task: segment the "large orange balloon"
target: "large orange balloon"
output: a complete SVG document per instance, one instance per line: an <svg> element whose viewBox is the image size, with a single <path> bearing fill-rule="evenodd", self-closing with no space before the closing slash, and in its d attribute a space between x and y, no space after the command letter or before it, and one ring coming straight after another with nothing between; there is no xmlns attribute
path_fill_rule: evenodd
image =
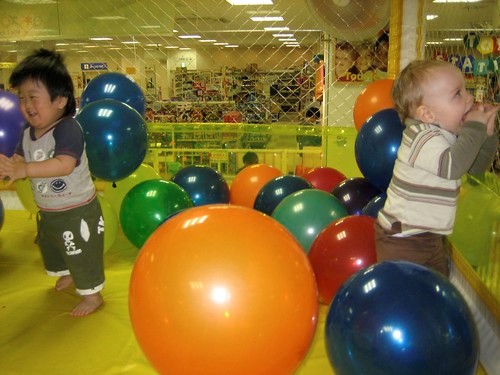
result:
<svg viewBox="0 0 500 375"><path fill-rule="evenodd" d="M353 215L345 217L330 224L318 235L312 244L308 256L314 271L318 286L320 301L328 306L332 301L340 286L354 274L364 268L376 263L376 256L374 234L374 218L362 215Z"/></svg>
<svg viewBox="0 0 500 375"><path fill-rule="evenodd" d="M253 209L225 204L216 204L190 208L167 220L150 236L142 248L133 269L130 283L129 306L132 325L139 344L146 356L159 373L172 375L185 374L219 375L224 374L252 375L259 374L293 374L308 351L315 332L318 310L318 299L314 276L306 255L290 233L275 220Z"/></svg>
<svg viewBox="0 0 500 375"><path fill-rule="evenodd" d="M254 165L250 165L239 172L231 184L230 189L230 203L236 205L244 206L249 208L253 208L256 198L263 186L274 178L282 176L283 174L280 170L274 167L263 164L258 164Z"/></svg>
<svg viewBox="0 0 500 375"><path fill-rule="evenodd" d="M394 81L393 79L382 79L369 83L366 87L358 96L355 102L353 110L354 123L357 130L359 130L369 117L381 110L394 107L394 103L391 96L391 92Z"/></svg>

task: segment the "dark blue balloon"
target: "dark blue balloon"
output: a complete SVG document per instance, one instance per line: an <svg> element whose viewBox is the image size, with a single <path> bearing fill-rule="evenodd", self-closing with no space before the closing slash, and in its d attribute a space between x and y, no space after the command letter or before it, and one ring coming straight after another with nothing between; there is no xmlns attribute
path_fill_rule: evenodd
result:
<svg viewBox="0 0 500 375"><path fill-rule="evenodd" d="M471 312L461 294L449 280L440 274L420 265L401 261L393 261L376 264L356 273L341 286L330 306L325 325L325 340L327 355L336 375L366 374L383 375L411 375L434 374L474 375L478 363L479 337Z"/></svg>
<svg viewBox="0 0 500 375"><path fill-rule="evenodd" d="M404 128L396 110L391 108L382 110L376 113L367 120L360 129L355 141L355 156L357 164L364 177L374 186L382 191L386 190L392 177L393 169L402 137L402 133Z"/></svg>
<svg viewBox="0 0 500 375"><path fill-rule="evenodd" d="M363 209L369 201L379 194L380 194L380 190L372 185L367 179L358 177L356 178L349 178L340 183L332 190L332 194L340 200L347 210L350 215L361 215Z"/></svg>
<svg viewBox="0 0 500 375"><path fill-rule="evenodd" d="M82 108L87 105L93 102L104 99L113 99L127 104L136 110L141 116L145 116L146 102L145 96L140 87L128 76L118 72L108 72L99 75L92 79L85 88L81 96L80 103Z"/></svg>
<svg viewBox="0 0 500 375"><path fill-rule="evenodd" d="M195 165L191 165L180 169L170 180L182 187L185 190L195 206L199 206L211 204L224 203L229 203L230 197L229 188L223 176L213 168L207 166Z"/></svg>
<svg viewBox="0 0 500 375"><path fill-rule="evenodd" d="M76 117L82 127L85 138L90 171L96 177L108 181L117 181L126 177L136 170L144 160L148 146L147 128L144 119L136 110L124 103L110 99L106 99L90 103L83 108Z"/></svg>
<svg viewBox="0 0 500 375"><path fill-rule="evenodd" d="M10 157L14 154L15 148L19 141L21 136L22 130L26 121L21 113L19 109L19 100L15 94L2 90L0 90L0 153Z"/></svg>
<svg viewBox="0 0 500 375"><path fill-rule="evenodd" d="M383 207L387 198L387 197L386 193L381 193L368 202L366 206L363 209L361 213L363 215L370 216L376 218L377 218L378 214L378 213Z"/></svg>
<svg viewBox="0 0 500 375"><path fill-rule="evenodd" d="M302 177L291 175L285 175L273 179L268 182L262 187L257 196L253 208L268 215L272 215L272 213L278 204L286 197L291 194L304 189L312 189L314 186Z"/></svg>

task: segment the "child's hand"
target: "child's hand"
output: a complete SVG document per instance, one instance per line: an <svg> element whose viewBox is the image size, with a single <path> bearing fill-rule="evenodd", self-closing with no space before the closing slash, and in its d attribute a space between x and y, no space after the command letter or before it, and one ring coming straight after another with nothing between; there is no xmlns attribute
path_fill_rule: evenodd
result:
<svg viewBox="0 0 500 375"><path fill-rule="evenodd" d="M485 113L486 112L491 113L491 116L488 122L487 124L486 122L487 128L487 133L489 137L495 133L496 125L496 119L500 110L500 105L484 104Z"/></svg>
<svg viewBox="0 0 500 375"><path fill-rule="evenodd" d="M494 134L495 130L495 123L496 113L500 110L500 106L496 106L489 104L479 104L469 111L465 117L465 121L473 121L480 122L485 124L487 128L487 135L490 136Z"/></svg>
<svg viewBox="0 0 500 375"><path fill-rule="evenodd" d="M0 177L4 180L9 180L11 184L14 181L18 179L25 178L26 176L26 164L22 158L14 157L10 158L0 153Z"/></svg>

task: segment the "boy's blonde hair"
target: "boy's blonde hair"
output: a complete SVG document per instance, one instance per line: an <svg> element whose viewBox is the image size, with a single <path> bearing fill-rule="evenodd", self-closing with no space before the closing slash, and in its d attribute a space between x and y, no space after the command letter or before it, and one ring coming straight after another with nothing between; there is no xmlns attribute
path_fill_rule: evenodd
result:
<svg viewBox="0 0 500 375"><path fill-rule="evenodd" d="M396 109L402 121L411 116L414 112L423 102L424 86L430 83L430 73L436 69L451 68L457 68L450 63L440 60L415 60L407 65L400 73L394 83L392 90L392 98Z"/></svg>

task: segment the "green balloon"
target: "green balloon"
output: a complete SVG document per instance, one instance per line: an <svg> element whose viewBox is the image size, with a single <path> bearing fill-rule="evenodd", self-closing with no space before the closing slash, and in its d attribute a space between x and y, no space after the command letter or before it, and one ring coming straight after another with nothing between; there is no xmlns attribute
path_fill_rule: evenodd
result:
<svg viewBox="0 0 500 375"><path fill-rule="evenodd" d="M453 233L449 236L449 240L454 246L472 266L477 267L487 264L490 260L492 252L498 244L500 234L498 230L500 221L500 201L498 193L486 184L470 176L468 176L463 182L458 203L457 211Z"/></svg>
<svg viewBox="0 0 500 375"><path fill-rule="evenodd" d="M163 222L176 213L187 208L193 207L193 203L185 190L174 182L157 179L151 179L139 183L129 190L122 202L120 210L120 221L124 234L131 243L140 249L149 237Z"/></svg>
<svg viewBox="0 0 500 375"><path fill-rule="evenodd" d="M325 191L316 189L305 189L292 194L286 197L277 205L271 216L288 229L301 245L305 252L308 253L312 244L320 232L331 223L348 215L348 211L335 196Z"/></svg>

